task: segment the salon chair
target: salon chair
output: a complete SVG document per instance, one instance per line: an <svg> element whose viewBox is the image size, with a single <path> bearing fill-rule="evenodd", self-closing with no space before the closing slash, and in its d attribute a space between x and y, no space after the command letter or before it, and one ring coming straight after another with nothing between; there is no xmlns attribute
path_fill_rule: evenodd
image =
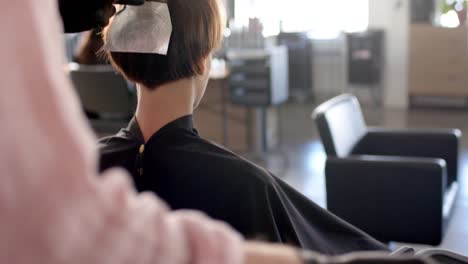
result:
<svg viewBox="0 0 468 264"><path fill-rule="evenodd" d="M136 104L136 92L123 77L119 74L109 65L82 65L74 63L69 63L68 68L72 81L81 101L83 108L88 112L93 113L93 118L90 119L91 124L97 133L104 134L109 134L117 132L120 128L125 127L134 113Z"/></svg>
<svg viewBox="0 0 468 264"><path fill-rule="evenodd" d="M433 245L437 245L441 242L455 202L458 188L457 180L460 131L455 129L395 130L367 127L358 101L353 95L345 94L332 99L317 107L312 115L317 127L327 155L325 171L328 210L382 241L388 242L393 241Z"/></svg>

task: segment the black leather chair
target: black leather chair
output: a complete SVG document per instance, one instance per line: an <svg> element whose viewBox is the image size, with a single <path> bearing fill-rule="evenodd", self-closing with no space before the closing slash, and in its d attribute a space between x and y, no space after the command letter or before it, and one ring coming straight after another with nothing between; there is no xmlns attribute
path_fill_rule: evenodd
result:
<svg viewBox="0 0 468 264"><path fill-rule="evenodd" d="M354 96L346 94L332 99L317 107L313 114L327 157L325 172L327 195L327 207L332 212L379 239L383 241L392 241L436 245L440 244L455 201L458 188L457 180L459 143L461 132L455 129L438 129L397 131L378 128L367 128L359 104Z"/></svg>
<svg viewBox="0 0 468 264"><path fill-rule="evenodd" d="M96 132L103 135L116 133L129 122L134 113L136 106L136 92L129 88L129 85L122 75L118 74L110 65L82 65L71 62L68 66L71 78L84 109L98 116L90 119L90 123Z"/></svg>

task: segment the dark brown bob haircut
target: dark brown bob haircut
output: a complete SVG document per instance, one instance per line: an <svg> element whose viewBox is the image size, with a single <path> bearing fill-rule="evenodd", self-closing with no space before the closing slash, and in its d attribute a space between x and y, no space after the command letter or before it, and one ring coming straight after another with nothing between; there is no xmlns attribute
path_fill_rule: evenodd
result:
<svg viewBox="0 0 468 264"><path fill-rule="evenodd" d="M220 47L223 37L224 21L224 12L223 7L219 0L169 0L156 2L167 2L170 14L173 29L167 55L141 53L111 52L108 53L110 61L126 78L134 82L139 83L150 89L154 89L166 83L196 76L204 74L205 68L205 59L216 49ZM104 31L104 41L108 36Z"/></svg>

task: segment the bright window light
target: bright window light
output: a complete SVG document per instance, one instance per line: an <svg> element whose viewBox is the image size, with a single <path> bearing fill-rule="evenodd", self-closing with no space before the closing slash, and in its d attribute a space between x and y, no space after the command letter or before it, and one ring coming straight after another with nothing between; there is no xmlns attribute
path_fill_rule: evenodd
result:
<svg viewBox="0 0 468 264"><path fill-rule="evenodd" d="M443 27L453 28L457 28L460 24L458 16L456 12L457 11L452 10L442 15L440 19L440 22Z"/></svg>
<svg viewBox="0 0 468 264"><path fill-rule="evenodd" d="M368 24L369 0L335 0L333 1L327 0L246 0L236 0L236 22L247 26L249 18L257 17L263 22L264 28L264 36L273 35L278 33L281 25L284 31L289 32L310 31L312 35L327 36L336 36L340 31L351 32L362 31L368 28Z"/></svg>

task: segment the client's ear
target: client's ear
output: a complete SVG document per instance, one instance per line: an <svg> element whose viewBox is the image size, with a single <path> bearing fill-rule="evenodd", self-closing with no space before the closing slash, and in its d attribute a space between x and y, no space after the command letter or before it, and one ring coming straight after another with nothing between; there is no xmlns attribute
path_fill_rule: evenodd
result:
<svg viewBox="0 0 468 264"><path fill-rule="evenodd" d="M204 61L205 65L204 70L204 74L209 74L211 70L212 62L212 54L210 53L205 59Z"/></svg>

